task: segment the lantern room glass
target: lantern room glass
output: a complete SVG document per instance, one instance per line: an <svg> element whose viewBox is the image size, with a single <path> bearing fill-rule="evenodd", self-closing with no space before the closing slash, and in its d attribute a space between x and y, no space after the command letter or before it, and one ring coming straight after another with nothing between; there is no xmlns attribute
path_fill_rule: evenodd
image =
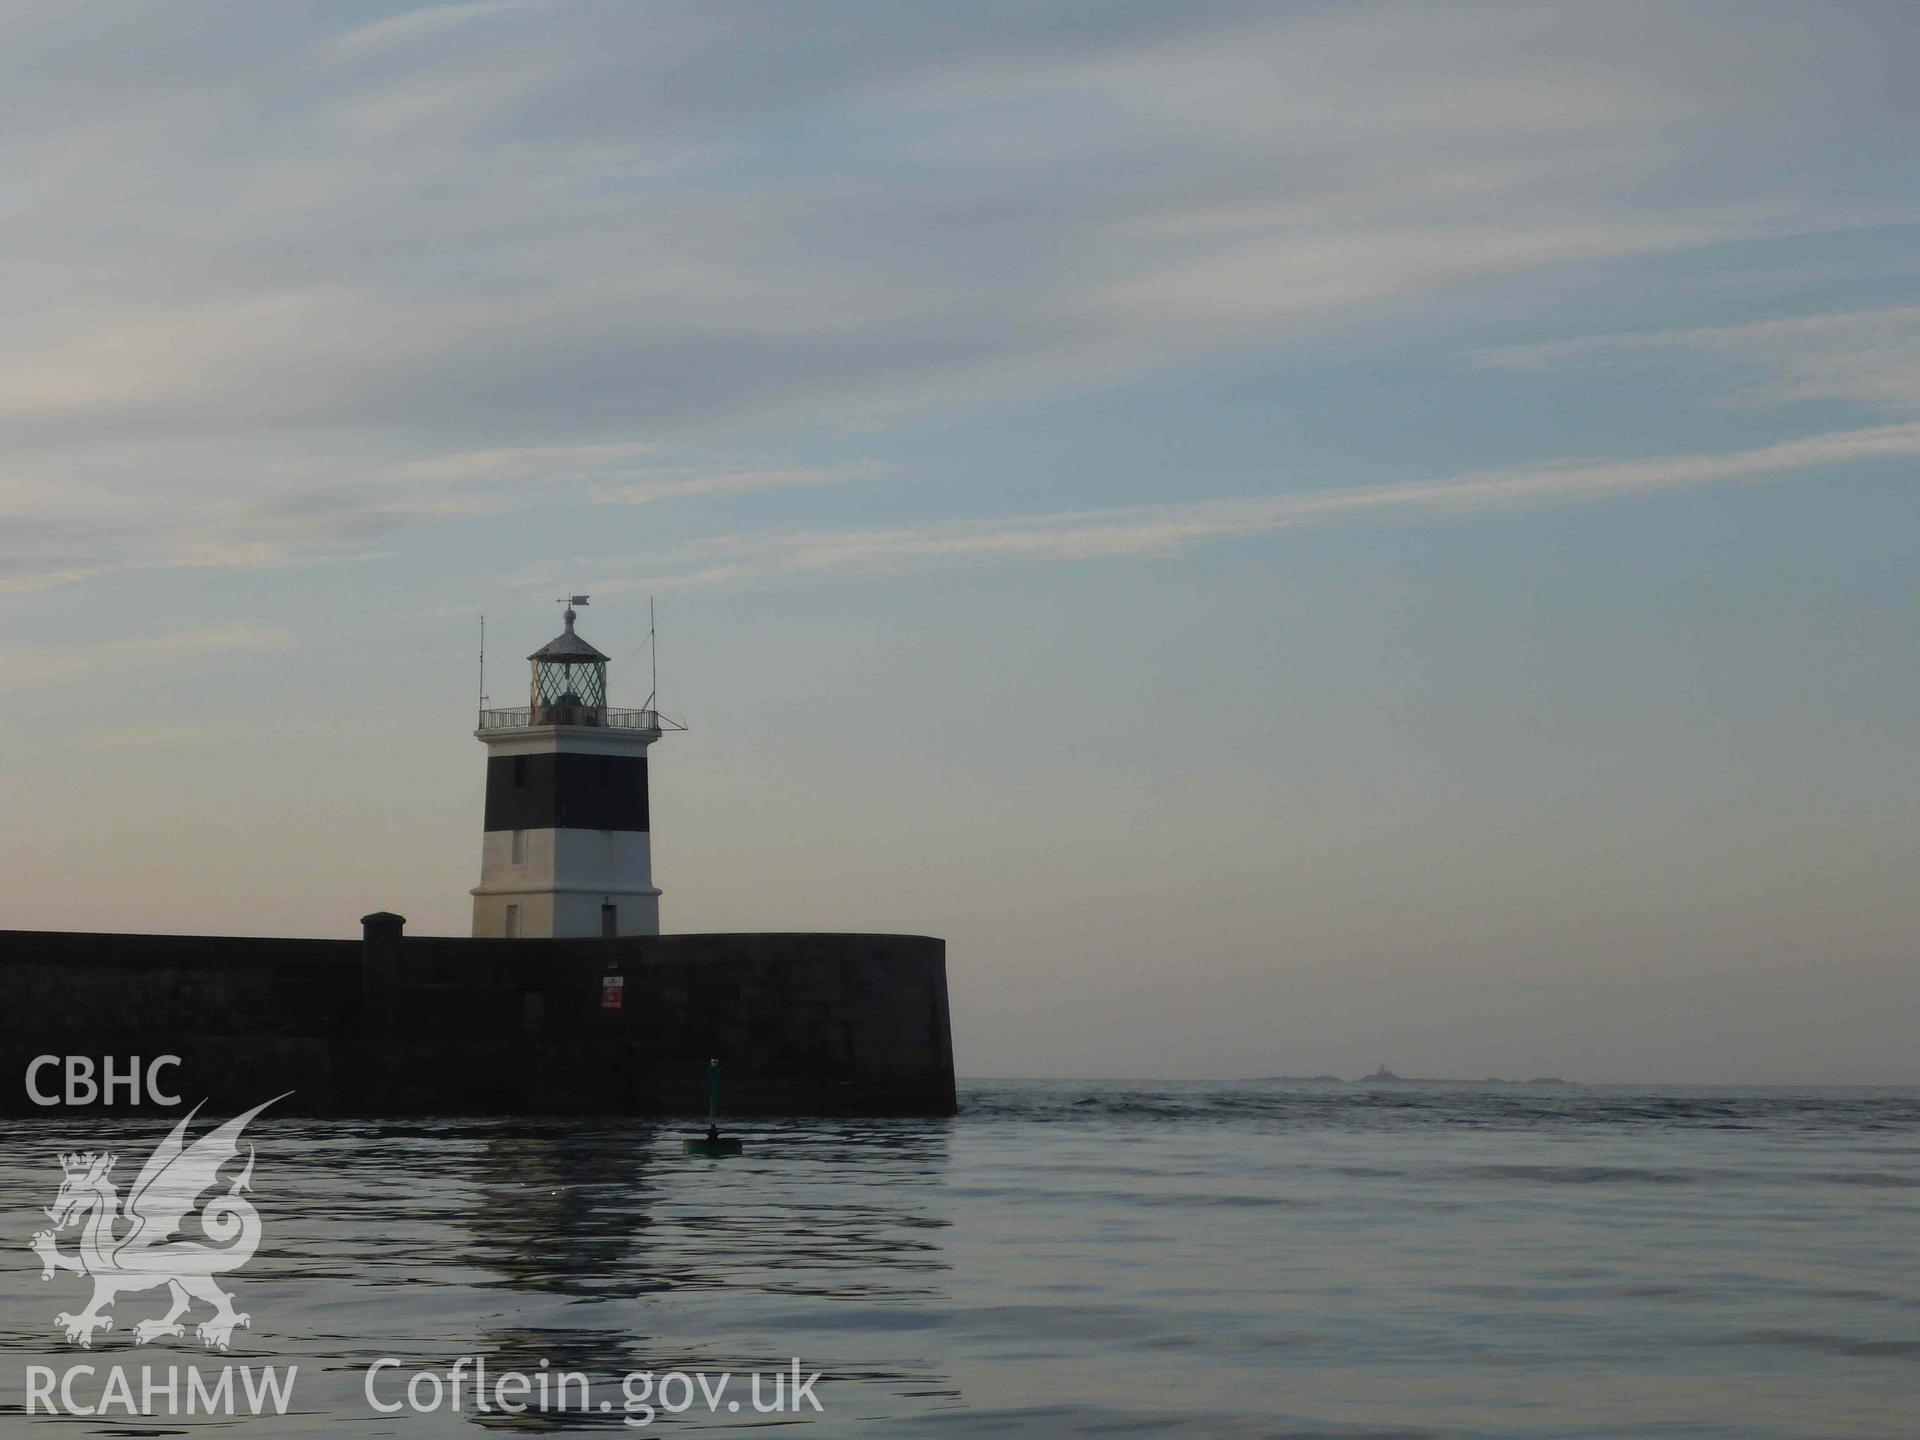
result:
<svg viewBox="0 0 1920 1440"><path fill-rule="evenodd" d="M605 720L606 694L606 661L582 659L534 660L531 699L533 724L603 724Z"/></svg>

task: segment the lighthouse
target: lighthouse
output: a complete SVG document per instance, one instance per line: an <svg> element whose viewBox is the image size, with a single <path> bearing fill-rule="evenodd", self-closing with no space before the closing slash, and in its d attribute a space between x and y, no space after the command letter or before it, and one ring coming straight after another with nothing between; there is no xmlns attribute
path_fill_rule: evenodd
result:
<svg viewBox="0 0 1920 1440"><path fill-rule="evenodd" d="M589 597L576 594L566 604L563 633L531 654L529 705L519 709L480 709L476 736L487 748L484 831L480 883L472 889L474 938L537 938L659 935L659 890L651 880L647 751L666 729L684 729L658 715L652 695L641 709L613 709L607 704L607 656L576 633L576 606L586 606Z"/></svg>

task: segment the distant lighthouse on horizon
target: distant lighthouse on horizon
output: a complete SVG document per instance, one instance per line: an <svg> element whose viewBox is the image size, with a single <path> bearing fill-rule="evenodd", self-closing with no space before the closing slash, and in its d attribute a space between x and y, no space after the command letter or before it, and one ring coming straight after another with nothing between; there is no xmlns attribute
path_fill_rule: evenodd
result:
<svg viewBox="0 0 1920 1440"><path fill-rule="evenodd" d="M576 606L586 606L589 596L576 594L567 600L563 633L530 655L531 683L526 709L480 709L475 736L488 747L481 882L472 889L474 938L555 938L653 936L660 934L659 889L652 883L647 772L647 749L665 731L685 728L659 715L653 694L640 709L612 709L607 705L607 657L575 632Z"/></svg>

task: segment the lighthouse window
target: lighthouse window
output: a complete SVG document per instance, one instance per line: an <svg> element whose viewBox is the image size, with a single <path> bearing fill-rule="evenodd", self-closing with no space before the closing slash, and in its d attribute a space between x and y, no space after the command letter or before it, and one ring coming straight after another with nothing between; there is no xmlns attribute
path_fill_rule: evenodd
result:
<svg viewBox="0 0 1920 1440"><path fill-rule="evenodd" d="M511 831L510 852L510 863L517 865L525 863L525 830L517 828Z"/></svg>
<svg viewBox="0 0 1920 1440"><path fill-rule="evenodd" d="M516 904L508 904L505 908L505 938L516 939L520 937L520 907Z"/></svg>
<svg viewBox="0 0 1920 1440"><path fill-rule="evenodd" d="M525 755L513 756L512 782L514 789L526 789L528 782L528 760Z"/></svg>

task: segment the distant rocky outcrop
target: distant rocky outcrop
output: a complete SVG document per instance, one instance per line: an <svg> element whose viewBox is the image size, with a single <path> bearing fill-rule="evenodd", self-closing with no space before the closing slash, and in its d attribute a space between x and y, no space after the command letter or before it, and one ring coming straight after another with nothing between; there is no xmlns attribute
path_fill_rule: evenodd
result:
<svg viewBox="0 0 1920 1440"><path fill-rule="evenodd" d="M1474 1080L1426 1077L1407 1077L1396 1074L1382 1064L1376 1071L1359 1079L1356 1083L1427 1084L1457 1084L1496 1086L1525 1085L1565 1085L1577 1083L1550 1076L1536 1077L1524 1080L1490 1077Z"/></svg>
<svg viewBox="0 0 1920 1440"><path fill-rule="evenodd" d="M1287 1075L1273 1075L1253 1077L1256 1083L1306 1083L1440 1085L1519 1086L1548 1085L1570 1086L1581 1083L1552 1076L1543 1076L1522 1080L1495 1077L1468 1079L1400 1076L1382 1064L1372 1073L1350 1081L1338 1076L1325 1074L1307 1076Z"/></svg>

